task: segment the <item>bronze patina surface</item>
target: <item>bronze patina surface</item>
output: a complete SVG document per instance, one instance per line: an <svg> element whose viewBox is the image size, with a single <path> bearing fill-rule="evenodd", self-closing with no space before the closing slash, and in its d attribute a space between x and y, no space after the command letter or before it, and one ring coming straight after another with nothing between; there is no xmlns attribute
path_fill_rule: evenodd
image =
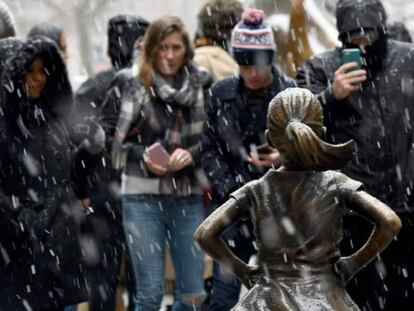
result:
<svg viewBox="0 0 414 311"><path fill-rule="evenodd" d="M247 310L263 311L274 310L359 310L345 290L346 282L383 250L402 227L398 216L385 204L363 191L363 185L336 170L352 158L353 150L352 141L342 145L329 145L319 138L323 132L323 119L320 104L314 95L303 89L294 88L282 92L273 99L269 109L267 138L270 145L280 150L285 160L283 166L277 170L272 169L260 179L247 184L233 193L228 200L200 225L194 237L205 251L240 278L249 291L233 309L238 311ZM233 255L220 238L221 233L241 219L251 217L254 223L258 250L258 267L249 266ZM355 253L347 257L341 257L338 246L342 236L342 214L348 208L373 222L376 226L366 244Z"/></svg>

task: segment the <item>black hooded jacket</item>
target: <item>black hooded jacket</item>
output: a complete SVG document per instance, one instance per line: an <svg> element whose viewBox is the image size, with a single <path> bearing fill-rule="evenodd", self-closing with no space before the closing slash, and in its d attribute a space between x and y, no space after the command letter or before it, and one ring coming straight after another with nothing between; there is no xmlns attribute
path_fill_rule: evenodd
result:
<svg viewBox="0 0 414 311"><path fill-rule="evenodd" d="M136 56L138 50L136 45L136 41L142 39L146 31L149 26L149 22L142 17L130 15L118 15L111 18L108 23L108 54L111 60L112 66L110 69L101 72L84 82L77 91L75 99L77 112L87 115L97 116L105 98L106 97L118 71L131 66Z"/></svg>
<svg viewBox="0 0 414 311"><path fill-rule="evenodd" d="M4 68L6 65L6 61L23 45L23 41L19 39L12 37L8 37L10 38L6 38L0 39L0 73L3 72Z"/></svg>
<svg viewBox="0 0 414 311"><path fill-rule="evenodd" d="M343 170L345 174L364 183L368 192L382 200L398 211L407 211L407 198L411 192L409 188L412 177L412 156L414 105L414 46L409 44L388 39L386 32L386 18L384 9L379 0L345 0L339 2L337 12L337 25L342 41L347 37L347 33L357 30L361 27L374 29L380 38L373 44L378 61L368 66L367 71L368 80L361 85L361 91L353 92L344 100L336 101L332 89L335 71L342 65L340 47L316 56L307 62L298 70L297 81L299 86L307 88L319 96L324 108L325 122L328 131L327 140L334 143L342 143L353 138L357 147L356 158Z"/></svg>
<svg viewBox="0 0 414 311"><path fill-rule="evenodd" d="M81 273L82 254L79 242L79 222L84 214L76 201L73 185L74 177L84 180L82 171L76 172L74 146L69 138L69 132L63 118L69 114L72 102L72 93L64 63L55 44L50 40L43 38L34 38L28 40L7 63L6 67L1 77L0 128L0 276L2 283L0 290L0 310L41 310L56 307L60 307L86 300L84 284ZM40 98L29 103L26 97L22 80L36 56L43 59L47 76L47 82Z"/></svg>

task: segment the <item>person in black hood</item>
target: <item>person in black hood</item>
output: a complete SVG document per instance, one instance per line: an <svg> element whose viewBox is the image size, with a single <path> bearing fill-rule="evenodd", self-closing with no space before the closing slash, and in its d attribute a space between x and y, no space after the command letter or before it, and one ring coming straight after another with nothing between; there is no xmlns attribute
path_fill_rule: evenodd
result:
<svg viewBox="0 0 414 311"><path fill-rule="evenodd" d="M54 41L57 45L61 53L64 60L66 61L69 57L67 49L67 44L66 35L63 29L55 25L48 23L39 23L31 28L28 34L28 38L36 36L44 36Z"/></svg>
<svg viewBox="0 0 414 311"><path fill-rule="evenodd" d="M76 106L79 113L96 116L115 77L117 72L132 65L134 57L135 44L143 38L150 23L142 17L130 15L118 15L111 18L108 22L108 54L112 64L112 68L99 73L95 76L84 82L76 93Z"/></svg>
<svg viewBox="0 0 414 311"><path fill-rule="evenodd" d="M397 41L412 43L413 41L409 31L403 22L394 22L389 24L388 25L388 37Z"/></svg>
<svg viewBox="0 0 414 311"><path fill-rule="evenodd" d="M410 310L414 304L414 291L412 285L414 278L414 253L407 251L414 247L413 236L414 209L412 205L413 165L412 134L414 111L414 45L389 39L387 28L387 15L380 0L339 0L337 6L337 26L343 46L318 55L307 61L298 71L297 80L299 86L308 88L319 97L323 104L328 142L339 143L353 139L356 144L356 159L343 169L345 174L364 183L367 191L392 207L403 221L403 228L398 237L381 256L379 260L370 265L348 284L348 289L353 299L363 310ZM372 228L368 222L362 222L353 215L344 215L345 236L342 247L343 252L348 253L360 247L362 242L372 233ZM363 69L356 69L356 62L343 64L341 58L342 48L357 48L361 50Z"/></svg>
<svg viewBox="0 0 414 311"><path fill-rule="evenodd" d="M13 37L10 37L6 38L0 39L0 74L4 69L6 65L6 61L12 56L13 56L16 51L23 45L23 41L19 39Z"/></svg>
<svg viewBox="0 0 414 311"><path fill-rule="evenodd" d="M0 249L0 277L2 284L0 291L0 310L62 310L64 306L87 300L85 284L82 274L82 259L88 255L88 250L82 246L83 242L79 227L86 214L78 199L86 199L84 191L86 180L87 168L93 157L85 155L98 152L93 141L83 140L79 146L74 145L69 136L72 131L68 131L69 120L64 120L70 113L72 106L72 92L66 72L66 67L55 44L49 39L42 37L35 37L22 44L7 62L1 77L0 102Z"/></svg>

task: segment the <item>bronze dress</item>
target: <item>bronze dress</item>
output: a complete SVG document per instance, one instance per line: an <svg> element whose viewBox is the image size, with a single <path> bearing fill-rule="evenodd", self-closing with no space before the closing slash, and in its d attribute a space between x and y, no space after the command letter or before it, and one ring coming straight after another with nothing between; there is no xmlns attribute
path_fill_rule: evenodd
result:
<svg viewBox="0 0 414 311"><path fill-rule="evenodd" d="M294 172L271 170L260 179L249 183L235 192L231 196L236 199L235 203L241 208L249 208L255 225L255 232L257 240L259 268L261 277L248 293L232 310L238 311L251 310L259 311L280 310L359 310L346 292L344 283L334 270L333 264L340 256L338 245L342 237L342 225L341 218L344 208L341 200L346 196L352 195L361 188L362 184L336 171L312 172L308 171Z"/></svg>

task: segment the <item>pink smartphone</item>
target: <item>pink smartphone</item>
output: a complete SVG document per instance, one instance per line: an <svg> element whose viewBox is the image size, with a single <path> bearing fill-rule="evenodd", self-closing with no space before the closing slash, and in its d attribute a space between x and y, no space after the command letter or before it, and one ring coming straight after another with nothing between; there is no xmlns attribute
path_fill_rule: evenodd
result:
<svg viewBox="0 0 414 311"><path fill-rule="evenodd" d="M163 167L167 169L169 161L170 156L169 154L162 145L158 142L156 142L147 148L146 151L149 158L153 163Z"/></svg>

